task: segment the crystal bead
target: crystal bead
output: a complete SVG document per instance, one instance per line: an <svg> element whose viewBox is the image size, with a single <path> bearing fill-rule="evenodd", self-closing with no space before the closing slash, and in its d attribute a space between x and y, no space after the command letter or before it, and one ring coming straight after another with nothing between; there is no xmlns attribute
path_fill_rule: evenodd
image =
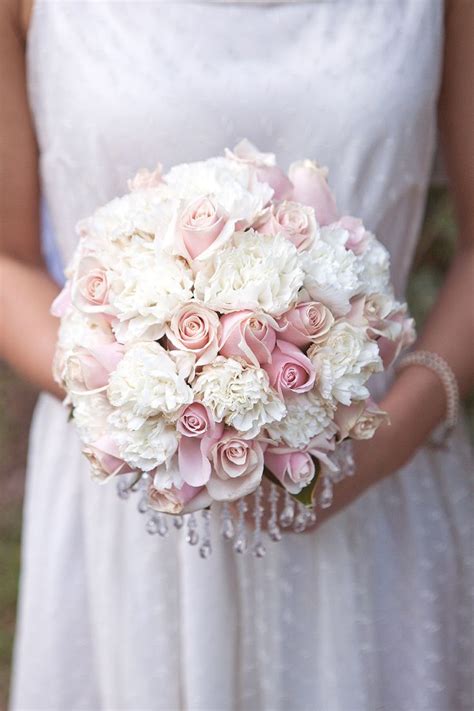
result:
<svg viewBox="0 0 474 711"><path fill-rule="evenodd" d="M120 498L124 500L128 499L130 494L128 483L125 479L120 479L117 484L117 493L119 497Z"/></svg>
<svg viewBox="0 0 474 711"><path fill-rule="evenodd" d="M160 515L158 521L158 525L157 530L158 534L162 537L166 537L168 534L168 526L166 518L166 516Z"/></svg>
<svg viewBox="0 0 474 711"><path fill-rule="evenodd" d="M246 537L244 536L238 536L234 544L234 549L237 553L241 554L245 552L247 548L247 544Z"/></svg>
<svg viewBox="0 0 474 711"><path fill-rule="evenodd" d="M212 551L211 545L210 541L206 541L200 546L199 551L201 558L205 559L209 557L211 555Z"/></svg>
<svg viewBox="0 0 474 711"><path fill-rule="evenodd" d="M184 523L184 519L182 515L178 515L173 517L173 524L175 528L179 530L183 527Z"/></svg>
<svg viewBox="0 0 474 711"><path fill-rule="evenodd" d="M324 487L319 498L320 507L324 509L330 507L332 503L333 499L333 494L332 487Z"/></svg>
<svg viewBox="0 0 474 711"><path fill-rule="evenodd" d="M152 517L148 519L145 526L146 530L150 535L155 535L158 531L158 527L157 522L154 516L152 516Z"/></svg>
<svg viewBox="0 0 474 711"><path fill-rule="evenodd" d="M279 542L281 540L282 536L280 528L275 524L275 525L270 526L270 523L268 529L268 534L271 540L275 542Z"/></svg>
<svg viewBox="0 0 474 711"><path fill-rule="evenodd" d="M186 535L186 542L190 544L191 545L196 545L199 541L199 537L198 532L194 529L189 529Z"/></svg>
<svg viewBox="0 0 474 711"><path fill-rule="evenodd" d="M230 540L233 538L235 533L233 521L229 518L224 520L222 526L222 534L224 539L226 540Z"/></svg>
<svg viewBox="0 0 474 711"><path fill-rule="evenodd" d="M264 557L266 553L266 549L263 543L260 541L254 546L253 551L254 555L258 558L260 558Z"/></svg>
<svg viewBox="0 0 474 711"><path fill-rule="evenodd" d="M280 525L284 528L290 527L293 522L294 516L294 507L291 505L286 505L283 509L280 515L279 519Z"/></svg>
<svg viewBox="0 0 474 711"><path fill-rule="evenodd" d="M137 508L139 512L143 514L147 512L149 507L148 504L148 500L146 495L144 495L139 499L138 503Z"/></svg>

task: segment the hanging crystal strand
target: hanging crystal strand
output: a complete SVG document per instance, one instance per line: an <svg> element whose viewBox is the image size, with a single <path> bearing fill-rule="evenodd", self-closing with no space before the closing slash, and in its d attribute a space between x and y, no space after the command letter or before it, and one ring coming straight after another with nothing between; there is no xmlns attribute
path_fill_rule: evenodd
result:
<svg viewBox="0 0 474 711"><path fill-rule="evenodd" d="M306 509L307 520L307 524L305 525L313 525L316 523L317 517L315 507L313 503L313 505Z"/></svg>
<svg viewBox="0 0 474 711"><path fill-rule="evenodd" d="M144 473L140 481L140 487L142 491L138 501L137 508L139 512L143 514L147 512L149 508L148 499L148 485L149 475L146 473Z"/></svg>
<svg viewBox="0 0 474 711"><path fill-rule="evenodd" d="M281 540L281 531L278 525L278 506L279 492L278 488L275 484L271 484L269 497L270 505L270 516L268 522L268 533L271 540L277 542Z"/></svg>
<svg viewBox="0 0 474 711"><path fill-rule="evenodd" d="M281 527L285 528L289 527L293 523L295 507L295 503L290 494L285 490L284 500L284 504L283 509L280 515L279 520Z"/></svg>
<svg viewBox="0 0 474 711"><path fill-rule="evenodd" d="M186 542L192 545L196 545L199 540L199 535L196 529L198 525L196 519L195 514L191 513L188 518L187 525Z"/></svg>
<svg viewBox="0 0 474 711"><path fill-rule="evenodd" d="M175 515L177 516L173 516L173 523L174 527L178 530L182 528L184 524L184 519L183 515Z"/></svg>
<svg viewBox="0 0 474 711"><path fill-rule="evenodd" d="M323 480L323 488L319 497L319 503L322 508L327 508L331 506L333 498L333 482L329 476L325 476Z"/></svg>
<svg viewBox="0 0 474 711"><path fill-rule="evenodd" d="M151 535L158 533L158 522L157 517L155 513L152 513L149 518L148 518L146 523L145 526L146 531Z"/></svg>
<svg viewBox="0 0 474 711"><path fill-rule="evenodd" d="M212 552L211 539L211 531L210 527L211 511L208 509L206 509L201 512L203 522L202 545L200 546L199 553L202 558L208 558Z"/></svg>
<svg viewBox="0 0 474 711"><path fill-rule="evenodd" d="M263 492L261 486L258 486L254 494L254 510L253 514L255 521L254 541L253 550L254 555L259 558L264 557L266 550L262 538L261 524L262 516L264 512L264 508L261 503Z"/></svg>
<svg viewBox="0 0 474 711"><path fill-rule="evenodd" d="M225 540L231 540L234 536L234 525L231 512L228 503L224 503L222 506L221 515L221 519L222 523L221 530L222 535Z"/></svg>
<svg viewBox="0 0 474 711"><path fill-rule="evenodd" d="M293 522L293 530L297 533L303 532L305 530L307 523L307 511L305 506L301 503L297 501L297 514Z"/></svg>
<svg viewBox="0 0 474 711"><path fill-rule="evenodd" d="M159 513L156 515L157 521L157 530L158 534L162 537L166 537L168 534L168 530L167 515Z"/></svg>
<svg viewBox="0 0 474 711"><path fill-rule="evenodd" d="M353 446L353 441L350 439L348 439L343 442L343 458L342 471L344 476L353 476L355 473L355 464Z"/></svg>
<svg viewBox="0 0 474 711"><path fill-rule="evenodd" d="M245 528L245 514L248 508L244 498L240 498L238 502L238 516L236 528L236 536L234 544L234 550L238 553L244 553L247 548L247 540Z"/></svg>
<svg viewBox="0 0 474 711"><path fill-rule="evenodd" d="M129 498L130 492L128 481L125 477L121 476L117 483L117 494L120 499L125 500Z"/></svg>

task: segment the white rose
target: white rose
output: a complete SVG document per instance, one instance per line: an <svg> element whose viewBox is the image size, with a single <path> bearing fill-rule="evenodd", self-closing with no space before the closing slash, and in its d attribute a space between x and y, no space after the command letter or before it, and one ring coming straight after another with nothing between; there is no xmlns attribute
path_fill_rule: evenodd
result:
<svg viewBox="0 0 474 711"><path fill-rule="evenodd" d="M376 238L371 234L366 248L362 254L357 257L359 277L361 284L360 291L368 295L382 293L390 294L390 256L388 251Z"/></svg>
<svg viewBox="0 0 474 711"><path fill-rule="evenodd" d="M288 446L295 449L303 449L317 435L324 431L336 430L333 424L335 404L332 400L326 400L320 397L315 391L307 393L288 397L284 401L287 409L286 416L278 422L267 425L266 429L270 437L277 443L283 442Z"/></svg>
<svg viewBox="0 0 474 711"><path fill-rule="evenodd" d="M283 401L280 397L270 386L268 377L265 371L260 368L255 368L235 359L219 356L212 364L205 366L195 382L193 388L196 398L209 408L216 422L223 421L248 437L255 437L263 426L269 423L280 420L285 415L286 409Z"/></svg>
<svg viewBox="0 0 474 711"><path fill-rule="evenodd" d="M191 299L193 282L191 270L182 259L173 257L162 252L158 254L139 250L130 258L119 261L110 275L109 300L118 319L114 326L115 335L119 342L124 343L139 339L146 340L157 340L163 336L166 323L179 305Z"/></svg>
<svg viewBox="0 0 474 711"><path fill-rule="evenodd" d="M253 171L251 166L221 157L217 157L204 161L178 165L171 169L164 179L175 196L181 199L189 200L207 195L212 197L223 208L230 218L250 225L271 199L274 192L268 184L253 180Z"/></svg>
<svg viewBox="0 0 474 711"><path fill-rule="evenodd" d="M330 332L327 340L322 347L314 344L310 347L308 354L317 372L316 381L323 398L329 399L334 398L343 404L348 405L354 400L366 399L370 394L365 384L370 375L383 369L378 347L376 343L367 336L366 329L356 327L345 321L339 321Z"/></svg>
<svg viewBox="0 0 474 711"><path fill-rule="evenodd" d="M120 457L133 469L141 471L150 471L171 460L178 447L178 439L176 428L163 417L157 416L140 421L140 418L131 419L126 411L116 410L110 413L108 419L108 432L118 448ZM132 423L135 427L131 428Z"/></svg>
<svg viewBox="0 0 474 711"><path fill-rule="evenodd" d="M299 264L298 253L293 244L280 234L273 236L259 234L252 230L235 233L231 242L208 260L196 276L195 287L196 298L215 310L226 312L245 309L256 311L263 310L272 315L282 314L294 303L303 281L303 273Z"/></svg>
<svg viewBox="0 0 474 711"><path fill-rule="evenodd" d="M145 418L164 413L169 416L175 415L180 407L192 401L192 391L186 381L193 371L195 357L191 354L183 351L168 352L156 342L142 342L130 347L110 377L107 392L110 402L116 407L126 408L138 418Z"/></svg>
<svg viewBox="0 0 474 711"><path fill-rule="evenodd" d="M342 229L332 229L324 227L320 229L319 237L313 244L310 249L301 253L301 261L304 272L304 288L312 300L321 302L327 306L338 316L346 314L350 308L350 299L360 290L359 269L357 258L351 251L346 249L347 231Z"/></svg>

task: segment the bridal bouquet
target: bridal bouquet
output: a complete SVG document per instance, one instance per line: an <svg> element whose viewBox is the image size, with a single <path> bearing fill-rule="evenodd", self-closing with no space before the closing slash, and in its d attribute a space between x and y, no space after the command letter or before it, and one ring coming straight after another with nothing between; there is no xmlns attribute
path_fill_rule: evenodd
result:
<svg viewBox="0 0 474 711"><path fill-rule="evenodd" d="M350 456L340 456L349 440L370 438L387 417L370 398L366 383L371 374L382 371L413 338L413 323L406 315L406 306L395 300L390 282L388 252L356 217L340 216L327 182L327 170L306 159L292 164L287 175L276 165L274 154L261 153L246 140L221 157L173 167L169 172L140 170L129 183L129 193L114 199L78 224L79 244L67 272L67 283L51 309L61 320L53 373L67 394L66 399L94 477L102 482L120 477L119 491L141 490L140 509L151 514L148 529L166 533L166 514L172 514L178 527L184 514L202 510L208 528L210 503L223 502L225 536L234 535L229 502L239 501L237 550L244 549L242 521L246 510L245 497L256 491L255 527L259 533L264 505L270 504L269 533L277 540L280 526L295 523L301 529L314 513L315 505L330 503L333 482L350 466ZM192 514L188 539L197 543L196 520ZM284 510L277 519L277 499L282 492ZM267 490L260 487L263 477L270 482ZM207 530L204 553L211 549Z"/></svg>

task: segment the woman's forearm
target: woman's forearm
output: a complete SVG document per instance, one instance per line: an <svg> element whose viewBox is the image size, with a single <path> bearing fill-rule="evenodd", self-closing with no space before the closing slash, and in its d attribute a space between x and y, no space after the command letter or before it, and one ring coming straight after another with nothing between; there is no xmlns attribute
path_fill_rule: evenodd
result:
<svg viewBox="0 0 474 711"><path fill-rule="evenodd" d="M6 361L20 374L40 389L47 391L62 398L61 390L53 380L51 371L58 326L58 321L49 314L49 308L58 291L58 287L43 270L25 264L9 257L0 256L0 357Z"/></svg>

